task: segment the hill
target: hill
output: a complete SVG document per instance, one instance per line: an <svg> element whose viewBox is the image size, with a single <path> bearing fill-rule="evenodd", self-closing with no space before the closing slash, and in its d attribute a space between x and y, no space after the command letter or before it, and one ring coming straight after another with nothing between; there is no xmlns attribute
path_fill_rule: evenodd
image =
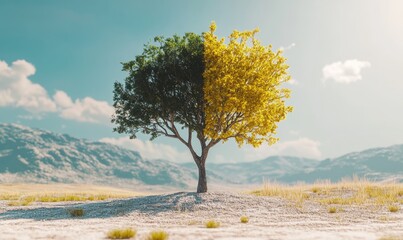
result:
<svg viewBox="0 0 403 240"><path fill-rule="evenodd" d="M75 183L118 184L165 185L180 187L195 186L196 173L170 162L162 160L146 161L136 152L120 148L110 144L79 139L63 134L58 134L14 124L0 124L0 182L7 182L34 182L43 183L52 182Z"/></svg>
<svg viewBox="0 0 403 240"><path fill-rule="evenodd" d="M193 189L197 181L197 168L193 162L178 164L163 160L145 160L137 152L121 148L110 144L79 139L63 134L59 134L14 124L0 124L0 182L19 182L42 183L54 182L65 183L76 183L143 186L158 185ZM287 183L303 182L312 182L322 179L328 179L332 181L338 181L344 178L356 176L380 181L394 179L398 181L403 181L403 145L395 145L390 147L369 149L364 151L351 153L333 159L317 160L287 156L272 156L259 161L231 163L219 163L207 162L207 167L209 183L218 184L260 184L265 181L275 181Z"/></svg>

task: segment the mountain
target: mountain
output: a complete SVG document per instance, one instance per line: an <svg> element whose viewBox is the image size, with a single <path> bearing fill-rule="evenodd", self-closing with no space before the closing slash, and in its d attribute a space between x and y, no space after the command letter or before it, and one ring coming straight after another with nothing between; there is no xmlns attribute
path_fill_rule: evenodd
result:
<svg viewBox="0 0 403 240"><path fill-rule="evenodd" d="M79 139L63 134L58 134L14 124L0 124L0 182L36 182L41 183L52 182L75 183L89 183L113 185L130 185L138 186L159 185L193 189L197 182L198 172L194 163L177 164L163 160L154 160L150 161L143 159L137 152L121 148L110 144ZM350 153L337 158L319 161L311 159L286 156L273 156L259 161L230 163L217 163L207 162L207 174L209 183L220 184L226 183L235 184L259 184L267 180L288 183L303 182L312 182L322 179L336 181L353 176L364 177L368 179L381 180L394 179L403 182L403 145L397 145L389 147L369 149L365 151Z"/></svg>
<svg viewBox="0 0 403 240"><path fill-rule="evenodd" d="M246 163L220 164L211 164L212 170L223 172L224 171L228 172L231 179L238 179L239 182L260 183L269 180L276 180L280 179L288 174L298 172L303 169L308 170L314 168L318 161L306 158L302 158L287 156L273 156L267 158L263 160Z"/></svg>
<svg viewBox="0 0 403 240"><path fill-rule="evenodd" d="M191 171L168 161L160 160L146 161L136 152L120 148L109 144L78 139L64 134L58 134L14 124L0 124L0 182L14 181L35 182L91 183L106 184L167 185L180 187L195 186L197 175L195 170Z"/></svg>
<svg viewBox="0 0 403 240"><path fill-rule="evenodd" d="M318 179L328 179L332 181L337 181L343 178L348 177L356 176L378 181L392 179L403 182L403 145L396 145L388 147L368 149L363 151L350 153L337 158L320 161L313 169L298 173L288 175L286 179L281 179L292 182L302 178L307 182L312 182Z"/></svg>
<svg viewBox="0 0 403 240"><path fill-rule="evenodd" d="M207 170L218 175L224 176L228 183L248 183L252 184L261 183L265 181L271 181L287 183L305 182L310 183L320 180L329 180L335 182L355 176L377 181L392 180L403 182L403 145L395 145L390 147L369 149L359 152L350 153L334 159L327 159L320 161L311 159L286 156L274 156L258 161L235 163L223 163L221 164L207 163ZM192 164L182 164L183 167L191 168Z"/></svg>
<svg viewBox="0 0 403 240"><path fill-rule="evenodd" d="M262 160L249 162L229 163L223 163L219 164L206 162L207 175L213 174L225 176L225 181L236 184L246 183L250 184L261 183L267 180L273 181L281 179L293 173L298 173L305 169L305 171L312 170L318 163L318 161L313 159L285 156L273 156ZM181 165L190 169L192 168L194 164L186 163Z"/></svg>

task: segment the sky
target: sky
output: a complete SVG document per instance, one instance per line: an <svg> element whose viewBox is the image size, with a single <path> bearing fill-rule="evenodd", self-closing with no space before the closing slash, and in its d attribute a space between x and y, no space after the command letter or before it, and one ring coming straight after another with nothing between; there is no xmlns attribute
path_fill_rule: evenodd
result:
<svg viewBox="0 0 403 240"><path fill-rule="evenodd" d="M157 36L170 36L187 32L201 33L207 31L212 20L217 24L216 34L223 37L228 36L233 29L242 30L261 29L257 36L262 43L284 51L292 80L283 86L292 89L292 95L287 104L294 106L294 110L279 125L278 132L279 142L272 146L265 145L258 148L247 146L240 148L232 141L217 145L210 152L208 162L231 162L259 160L274 155L288 155L311 158L319 160L336 157L354 151L403 143L403 1L382 0L294 1L285 0L271 1L178 1L111 1L99 0L73 1L0 1L0 123L16 123L95 141L99 140L139 151L145 159L165 159L177 162L192 161L187 149L178 140L161 137L151 142L148 135L140 135L136 140L129 140L127 136L115 133L109 117L113 114L113 85L116 80L122 82L127 74L121 71L121 62L129 61L142 52L143 46Z"/></svg>

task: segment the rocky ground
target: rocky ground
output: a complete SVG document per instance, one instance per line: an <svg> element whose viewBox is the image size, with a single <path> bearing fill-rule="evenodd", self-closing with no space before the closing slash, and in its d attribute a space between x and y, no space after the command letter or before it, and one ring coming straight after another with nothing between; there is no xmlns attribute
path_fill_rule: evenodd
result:
<svg viewBox="0 0 403 240"><path fill-rule="evenodd" d="M393 214L385 208L376 208L365 206L341 206L336 213L328 213L328 206L313 202L305 202L301 207L277 197L261 197L250 195L219 192L201 194L181 192L179 193L121 199L99 202L71 203L35 203L30 206L22 206L14 207L8 206L6 201L0 201L0 239L105 239L108 231L112 229L130 227L137 230L137 239L146 239L147 234L153 230L164 230L169 233L169 239L173 240L198 239L202 240L213 239L349 239L403 239L403 209ZM82 208L84 212L84 217L72 218L67 209ZM219 228L207 229L204 224L209 220L214 220L222 223ZM246 216L250 219L248 223L240 223L240 216Z"/></svg>

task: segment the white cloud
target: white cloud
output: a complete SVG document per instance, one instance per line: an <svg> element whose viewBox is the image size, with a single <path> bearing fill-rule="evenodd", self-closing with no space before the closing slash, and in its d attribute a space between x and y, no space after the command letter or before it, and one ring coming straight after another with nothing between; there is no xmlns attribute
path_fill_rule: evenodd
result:
<svg viewBox="0 0 403 240"><path fill-rule="evenodd" d="M51 112L56 112L56 105L49 97L46 90L40 85L32 82L28 77L35 73L35 67L30 63L24 60L18 60L13 62L9 67L5 61L0 61L0 106L5 106L20 107L32 113Z"/></svg>
<svg viewBox="0 0 403 240"><path fill-rule="evenodd" d="M77 99L73 101L69 95L62 91L58 91L54 94L53 99L49 97L47 91L39 84L32 82L28 77L33 75L36 71L35 67L30 63L24 60L18 60L13 62L10 67L5 61L0 61L0 107L18 107L26 110L33 114L32 118L39 118L39 113L50 112L56 112L63 118L82 122L103 123L109 123L111 116L115 109L105 101L99 101L89 97L82 99ZM24 116L24 118L29 119L29 116Z"/></svg>
<svg viewBox="0 0 403 240"><path fill-rule="evenodd" d="M282 51L289 50L290 50L290 49L295 47L297 45L295 43L291 43L291 44L285 47L283 46L282 46L278 49Z"/></svg>
<svg viewBox="0 0 403 240"><path fill-rule="evenodd" d="M57 105L62 108L68 108L74 105L74 104L69 96L63 91L56 91L56 92L53 97L54 100Z"/></svg>
<svg viewBox="0 0 403 240"><path fill-rule="evenodd" d="M128 137L122 137L120 138L103 138L98 141L102 142L107 143L119 146L127 149L132 150L139 152L142 157L146 159L163 159L168 160L174 162L186 162L193 161L190 153L186 152L181 152L169 145L158 143L154 143L150 141L143 141L139 139L131 139Z"/></svg>
<svg viewBox="0 0 403 240"><path fill-rule="evenodd" d="M280 141L272 146L263 145L258 148L248 147L250 146L244 148L245 159L249 160L247 161L260 160L266 158L269 156L282 155L302 157L317 159L319 160L322 155L319 149L320 143L316 141L312 140L308 138L298 138L300 139L289 141L283 141L285 142Z"/></svg>
<svg viewBox="0 0 403 240"><path fill-rule="evenodd" d="M372 66L369 62L365 61L360 61L356 59L348 60L342 62L340 61L329 64L323 67L322 71L324 80L334 80L335 82L348 84L349 83L355 82L362 79L361 70L364 68Z"/></svg>
<svg viewBox="0 0 403 240"><path fill-rule="evenodd" d="M70 119L83 122L102 123L108 123L114 111L114 108L104 101L99 101L89 97L82 99L77 99L73 102L71 98L63 91L57 91L53 98L60 109L59 115L63 118Z"/></svg>

